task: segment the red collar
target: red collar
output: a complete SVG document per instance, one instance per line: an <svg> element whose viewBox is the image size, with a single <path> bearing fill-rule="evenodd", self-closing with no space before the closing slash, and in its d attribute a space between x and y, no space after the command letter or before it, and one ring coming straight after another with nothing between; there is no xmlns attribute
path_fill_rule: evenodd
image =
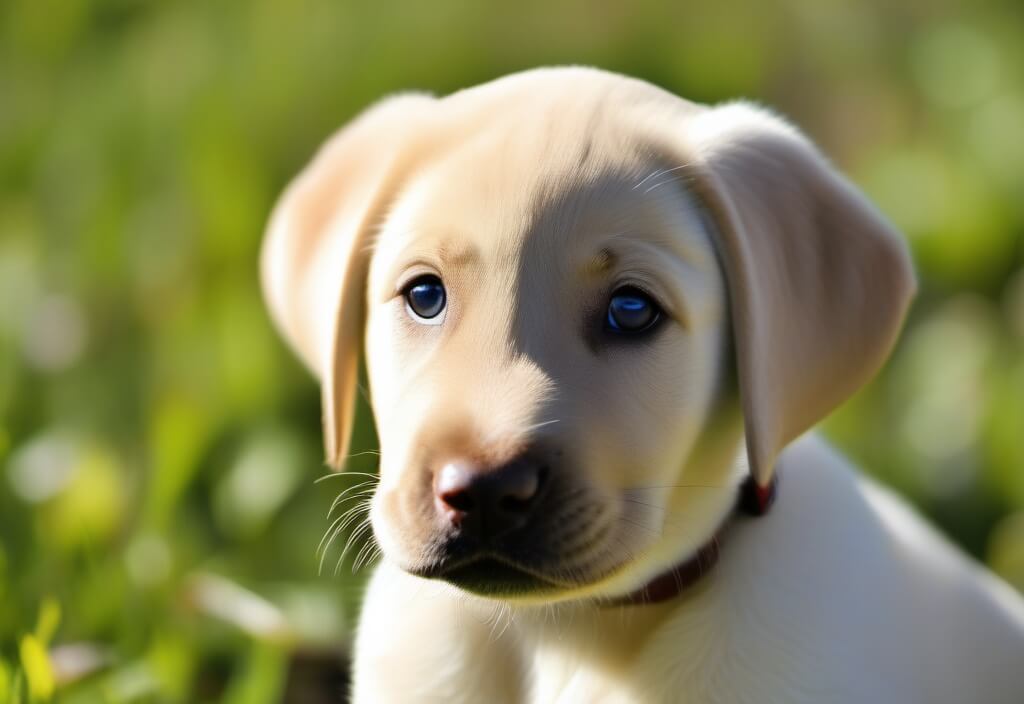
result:
<svg viewBox="0 0 1024 704"><path fill-rule="evenodd" d="M673 598L691 586L711 570L718 561L721 539L724 530L724 526L715 533L711 540L698 550L695 555L673 568L659 575L639 589L613 602L614 605L640 605L658 603ZM750 477L742 484L737 499L736 512L755 517L762 516L771 508L776 496L777 482L774 475L767 486L760 486Z"/></svg>

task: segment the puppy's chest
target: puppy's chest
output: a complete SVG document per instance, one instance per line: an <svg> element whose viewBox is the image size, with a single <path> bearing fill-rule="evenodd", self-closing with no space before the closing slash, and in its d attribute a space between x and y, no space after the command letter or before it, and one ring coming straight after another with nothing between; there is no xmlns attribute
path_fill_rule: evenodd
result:
<svg viewBox="0 0 1024 704"><path fill-rule="evenodd" d="M607 704L708 704L720 702L736 704L769 701L807 702L829 700L823 693L835 694L836 678L814 653L808 651L799 624L782 629L740 609L731 608L709 589L682 608L645 622L646 614L635 621L612 619L597 623L582 618L566 628L548 627L542 634L522 633L518 643L529 670L529 695L524 700L530 704L572 704L580 702Z"/></svg>
<svg viewBox="0 0 1024 704"><path fill-rule="evenodd" d="M526 634L519 642L529 673L528 704L571 704L577 702L608 704L630 704L668 702L683 704L719 701L744 701L742 694L747 688L743 678L718 677L721 669L736 654L724 638L720 624L716 627L712 609L694 608L681 623L674 618L660 628L643 623L619 622L578 622L567 628L549 627L540 634Z"/></svg>
<svg viewBox="0 0 1024 704"><path fill-rule="evenodd" d="M530 704L573 704L584 702L599 704L653 704L661 702L680 704L700 704L717 701L743 701L739 690L727 683L724 689L713 690L714 679L674 661L669 653L644 653L626 662L597 660L541 650L533 653L531 661L530 684L526 701Z"/></svg>
<svg viewBox="0 0 1024 704"><path fill-rule="evenodd" d="M630 689L628 672L608 671L587 663L567 658L540 655L533 658L528 699L530 704L568 704L574 702L591 702L603 704L626 704L640 701Z"/></svg>

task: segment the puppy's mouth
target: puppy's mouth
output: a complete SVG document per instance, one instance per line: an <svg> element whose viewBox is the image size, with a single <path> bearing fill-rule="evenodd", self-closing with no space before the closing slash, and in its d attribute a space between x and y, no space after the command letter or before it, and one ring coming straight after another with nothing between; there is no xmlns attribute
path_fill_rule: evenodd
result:
<svg viewBox="0 0 1024 704"><path fill-rule="evenodd" d="M547 598L573 591L603 577L607 567L593 557L607 555L602 546L608 529L566 521L556 522L558 527L547 521L536 521L508 534L487 538L457 530L438 537L429 543L424 558L414 566L407 566L405 570L417 576L444 581L470 593L493 598Z"/></svg>
<svg viewBox="0 0 1024 704"><path fill-rule="evenodd" d="M406 547L406 557L397 552L392 555L406 572L419 577L443 581L469 593L494 599L557 600L599 581L622 564L620 552L613 550L616 522L600 497L579 488L550 485L528 515L505 517L504 524L488 521L491 513L481 513L474 521L451 521L447 515L437 510L437 500L418 515L395 505L393 514L382 516L406 527L406 535L399 539L397 547ZM508 510L501 505L487 508L491 511ZM381 501L387 502L396 500L386 496ZM415 519L430 523L426 527Z"/></svg>
<svg viewBox="0 0 1024 704"><path fill-rule="evenodd" d="M413 574L421 577L442 580L473 594L490 597L537 596L563 590L566 586L549 577L539 574L530 568L498 555L490 554L481 554L470 558L448 563L442 562L411 570Z"/></svg>

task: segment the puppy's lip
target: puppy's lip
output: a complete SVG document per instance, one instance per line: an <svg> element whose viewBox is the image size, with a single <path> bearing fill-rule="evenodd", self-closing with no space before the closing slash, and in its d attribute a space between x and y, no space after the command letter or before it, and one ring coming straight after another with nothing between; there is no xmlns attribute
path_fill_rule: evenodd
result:
<svg viewBox="0 0 1024 704"><path fill-rule="evenodd" d="M444 561L424 566L409 571L417 576L445 581L467 591L484 596L507 596L526 593L536 594L563 590L566 586L559 583L547 575L541 574L519 563L502 556L490 553L480 553L469 558L456 561Z"/></svg>

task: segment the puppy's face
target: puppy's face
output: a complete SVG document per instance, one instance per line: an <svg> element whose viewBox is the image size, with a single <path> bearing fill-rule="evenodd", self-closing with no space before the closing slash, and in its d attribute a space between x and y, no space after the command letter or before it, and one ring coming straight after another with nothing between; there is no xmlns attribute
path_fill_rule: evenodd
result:
<svg viewBox="0 0 1024 704"><path fill-rule="evenodd" d="M372 509L374 531L386 555L414 574L443 578L467 590L498 596L558 598L640 584L705 541L732 502L734 481L720 472L722 463L694 467L687 460L721 408L727 325L725 287L708 230L672 165L606 149L596 140L549 143L520 138L531 129L520 127L466 144L412 179L397 196L376 242L369 275L366 357L381 448L380 481ZM733 432L731 449L738 451L739 432Z"/></svg>
<svg viewBox="0 0 1024 704"><path fill-rule="evenodd" d="M747 472L762 486L770 481L778 452L871 378L890 350L915 286L906 250L898 235L795 129L766 112L743 104L700 107L642 82L591 69L564 68L529 71L448 96L403 95L382 102L339 132L288 189L275 210L262 253L264 291L276 323L322 382L327 459L342 466L353 415L360 342L364 342L381 453L380 481L372 506L373 528L386 556L411 572L499 598L550 600L626 594L689 557L709 539L731 509L737 484Z"/></svg>

